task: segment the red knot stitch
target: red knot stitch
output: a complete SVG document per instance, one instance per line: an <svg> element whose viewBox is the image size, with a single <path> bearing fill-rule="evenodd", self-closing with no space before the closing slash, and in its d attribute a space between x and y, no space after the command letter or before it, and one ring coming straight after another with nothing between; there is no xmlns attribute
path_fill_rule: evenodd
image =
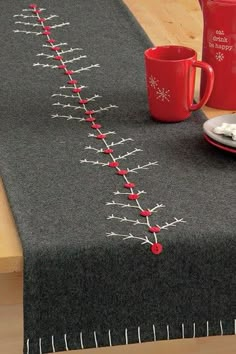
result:
<svg viewBox="0 0 236 354"><path fill-rule="evenodd" d="M64 58L61 56L54 56L54 60L62 60Z"/></svg>
<svg viewBox="0 0 236 354"><path fill-rule="evenodd" d="M99 124L94 124L90 126L92 127L90 128L95 129L100 129L102 126Z"/></svg>
<svg viewBox="0 0 236 354"><path fill-rule="evenodd" d="M96 121L96 118L94 117L89 117L84 120L87 122L92 122Z"/></svg>
<svg viewBox="0 0 236 354"><path fill-rule="evenodd" d="M106 134L100 134L95 137L98 139L105 139L106 138Z"/></svg>
<svg viewBox="0 0 236 354"><path fill-rule="evenodd" d="M137 200L139 198L139 194L132 194L134 193L130 194L129 193L128 198L130 200Z"/></svg>
<svg viewBox="0 0 236 354"><path fill-rule="evenodd" d="M148 210L142 210L140 213L140 215L144 217L151 216L152 214L152 212Z"/></svg>
<svg viewBox="0 0 236 354"><path fill-rule="evenodd" d="M134 188L135 187L135 183L129 182L124 184L124 188L129 188L127 189L131 188Z"/></svg>
<svg viewBox="0 0 236 354"><path fill-rule="evenodd" d="M115 161L111 161L113 162L109 162L108 166L113 168L119 166L119 162Z"/></svg>
<svg viewBox="0 0 236 354"><path fill-rule="evenodd" d="M149 232L154 233L159 233L161 231L160 227L157 226L153 226L149 228Z"/></svg>
<svg viewBox="0 0 236 354"><path fill-rule="evenodd" d="M76 80L72 79L74 80L69 80L67 83L71 85L77 84L78 82L78 80Z"/></svg>
<svg viewBox="0 0 236 354"><path fill-rule="evenodd" d="M119 175L123 176L128 174L128 170L119 170L118 172L117 170L117 175Z"/></svg>
<svg viewBox="0 0 236 354"><path fill-rule="evenodd" d="M103 153L108 154L114 153L112 152L115 150L111 149L105 149L104 148Z"/></svg>
<svg viewBox="0 0 236 354"><path fill-rule="evenodd" d="M163 248L162 244L158 243L154 243L151 247L151 252L156 255L160 254L163 250Z"/></svg>

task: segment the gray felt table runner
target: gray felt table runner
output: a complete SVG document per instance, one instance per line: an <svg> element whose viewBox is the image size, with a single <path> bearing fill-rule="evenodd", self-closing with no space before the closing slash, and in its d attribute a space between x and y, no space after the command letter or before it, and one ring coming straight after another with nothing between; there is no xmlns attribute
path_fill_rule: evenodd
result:
<svg viewBox="0 0 236 354"><path fill-rule="evenodd" d="M212 147L203 139L202 126L205 119L201 111L179 124L161 124L151 120L148 113L143 52L151 43L122 2L118 0L60 0L40 1L30 9L27 1L1 0L1 67L0 162L1 172L24 248L24 353L31 354L159 340L235 333L236 306L235 259L236 252L235 213L235 157Z"/></svg>

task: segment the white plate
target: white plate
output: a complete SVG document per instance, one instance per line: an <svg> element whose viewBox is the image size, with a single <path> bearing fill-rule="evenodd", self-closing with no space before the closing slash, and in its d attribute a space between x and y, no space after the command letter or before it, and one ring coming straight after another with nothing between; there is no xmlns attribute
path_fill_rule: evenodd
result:
<svg viewBox="0 0 236 354"><path fill-rule="evenodd" d="M203 125L203 129L205 133L206 134L211 138L216 141L224 145L229 146L236 148L236 141L232 140L232 138L214 133L213 130L215 127L219 126L223 123L234 124L236 124L236 114L229 114L227 115L223 115L207 120Z"/></svg>

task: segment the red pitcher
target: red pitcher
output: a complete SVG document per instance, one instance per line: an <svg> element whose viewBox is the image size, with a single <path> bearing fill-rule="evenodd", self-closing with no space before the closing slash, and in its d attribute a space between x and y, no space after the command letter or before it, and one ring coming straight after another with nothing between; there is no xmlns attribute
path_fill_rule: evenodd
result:
<svg viewBox="0 0 236 354"><path fill-rule="evenodd" d="M208 106L220 109L232 110L236 110L236 0L199 0L202 9L204 20L203 46L202 55L202 60L210 64L214 70L215 76L215 81L212 93L207 103ZM200 95L202 96L205 91L206 81L206 76L204 72L202 72L201 79L201 91Z"/></svg>

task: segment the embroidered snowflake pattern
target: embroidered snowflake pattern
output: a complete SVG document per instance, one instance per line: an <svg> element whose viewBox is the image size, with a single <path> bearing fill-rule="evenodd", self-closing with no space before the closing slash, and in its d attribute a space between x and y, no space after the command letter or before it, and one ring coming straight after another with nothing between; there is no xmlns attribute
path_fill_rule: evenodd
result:
<svg viewBox="0 0 236 354"><path fill-rule="evenodd" d="M155 89L158 85L158 81L155 77L151 75L149 78L149 83L151 87Z"/></svg>
<svg viewBox="0 0 236 354"><path fill-rule="evenodd" d="M220 62L224 60L224 54L221 52L217 52L215 56L216 60Z"/></svg>
<svg viewBox="0 0 236 354"><path fill-rule="evenodd" d="M163 101L161 102L165 101L169 102L170 100L170 90L164 88L160 88L158 87L156 92L157 96L156 97L157 99Z"/></svg>

